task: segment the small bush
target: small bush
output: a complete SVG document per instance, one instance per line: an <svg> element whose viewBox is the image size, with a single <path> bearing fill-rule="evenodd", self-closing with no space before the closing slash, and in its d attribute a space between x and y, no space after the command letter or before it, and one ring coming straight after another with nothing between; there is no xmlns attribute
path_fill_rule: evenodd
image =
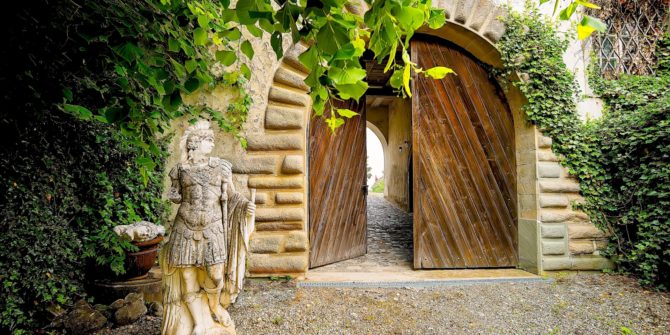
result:
<svg viewBox="0 0 670 335"><path fill-rule="evenodd" d="M372 185L371 190L372 193L384 193L385 183L383 178L378 180Z"/></svg>

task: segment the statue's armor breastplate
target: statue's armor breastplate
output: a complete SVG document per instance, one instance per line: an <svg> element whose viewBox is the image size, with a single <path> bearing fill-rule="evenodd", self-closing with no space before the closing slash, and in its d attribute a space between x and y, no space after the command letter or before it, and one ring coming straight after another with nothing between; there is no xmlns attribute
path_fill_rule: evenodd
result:
<svg viewBox="0 0 670 335"><path fill-rule="evenodd" d="M224 176L224 171L219 165L213 166L207 164L198 166L185 164L179 167L179 172L182 198L178 213L185 222L188 227L193 230L202 230L211 224L216 222L220 225L222 221L222 211L220 199L222 192L222 181L228 176Z"/></svg>

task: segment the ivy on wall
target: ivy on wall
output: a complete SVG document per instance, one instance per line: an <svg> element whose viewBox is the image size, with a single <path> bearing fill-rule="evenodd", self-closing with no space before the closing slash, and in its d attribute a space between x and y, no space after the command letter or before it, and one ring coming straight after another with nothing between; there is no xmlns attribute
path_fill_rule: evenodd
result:
<svg viewBox="0 0 670 335"><path fill-rule="evenodd" d="M659 71L659 77L627 76L615 81L596 80L596 90L606 102L607 109L601 119L582 122L576 113L577 88L573 76L562 61L568 41L559 34L552 23L531 7L527 7L525 13L511 13L506 20L507 30L499 42L504 68L500 74L505 79L518 74L520 80L514 82L529 101L523 107L529 121L536 125L543 134L553 139L552 150L559 156L561 163L578 179L584 202L574 205L587 213L595 225L609 233L610 243L604 254L613 258L620 270L638 276L643 284L665 289L669 287L670 269L670 163L670 97L667 93L668 82L667 71ZM667 67L668 40L658 46L660 68Z"/></svg>

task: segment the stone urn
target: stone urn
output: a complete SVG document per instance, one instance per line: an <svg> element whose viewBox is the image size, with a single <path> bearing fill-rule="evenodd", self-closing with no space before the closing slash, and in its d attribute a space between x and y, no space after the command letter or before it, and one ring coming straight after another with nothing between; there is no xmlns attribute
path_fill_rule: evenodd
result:
<svg viewBox="0 0 670 335"><path fill-rule="evenodd" d="M135 252L126 252L125 268L126 272L122 278L126 280L136 280L146 278L149 272L154 265L158 256L159 246L160 242L163 240L163 236L158 236L150 240L138 242L131 242L140 249Z"/></svg>
<svg viewBox="0 0 670 335"><path fill-rule="evenodd" d="M114 228L114 231L122 238L131 241L132 244L139 248L137 251L126 253L125 266L126 273L118 279L129 280L137 280L146 278L149 272L154 265L158 256L159 247L165 232L164 227L145 221L141 221L130 225L121 225Z"/></svg>

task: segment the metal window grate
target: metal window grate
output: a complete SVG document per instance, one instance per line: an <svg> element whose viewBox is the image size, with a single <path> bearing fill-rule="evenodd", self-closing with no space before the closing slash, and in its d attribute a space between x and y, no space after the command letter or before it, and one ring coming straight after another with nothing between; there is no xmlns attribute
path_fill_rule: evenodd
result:
<svg viewBox="0 0 670 335"><path fill-rule="evenodd" d="M663 33L664 20L668 14L669 0L648 0L643 1L629 0L602 0L598 3L603 9L590 12L591 15L598 16L606 22L608 26L606 33L596 34L593 40L598 59L598 63L602 74L607 78L615 78L622 74L634 74L638 75L655 74L655 45Z"/></svg>

